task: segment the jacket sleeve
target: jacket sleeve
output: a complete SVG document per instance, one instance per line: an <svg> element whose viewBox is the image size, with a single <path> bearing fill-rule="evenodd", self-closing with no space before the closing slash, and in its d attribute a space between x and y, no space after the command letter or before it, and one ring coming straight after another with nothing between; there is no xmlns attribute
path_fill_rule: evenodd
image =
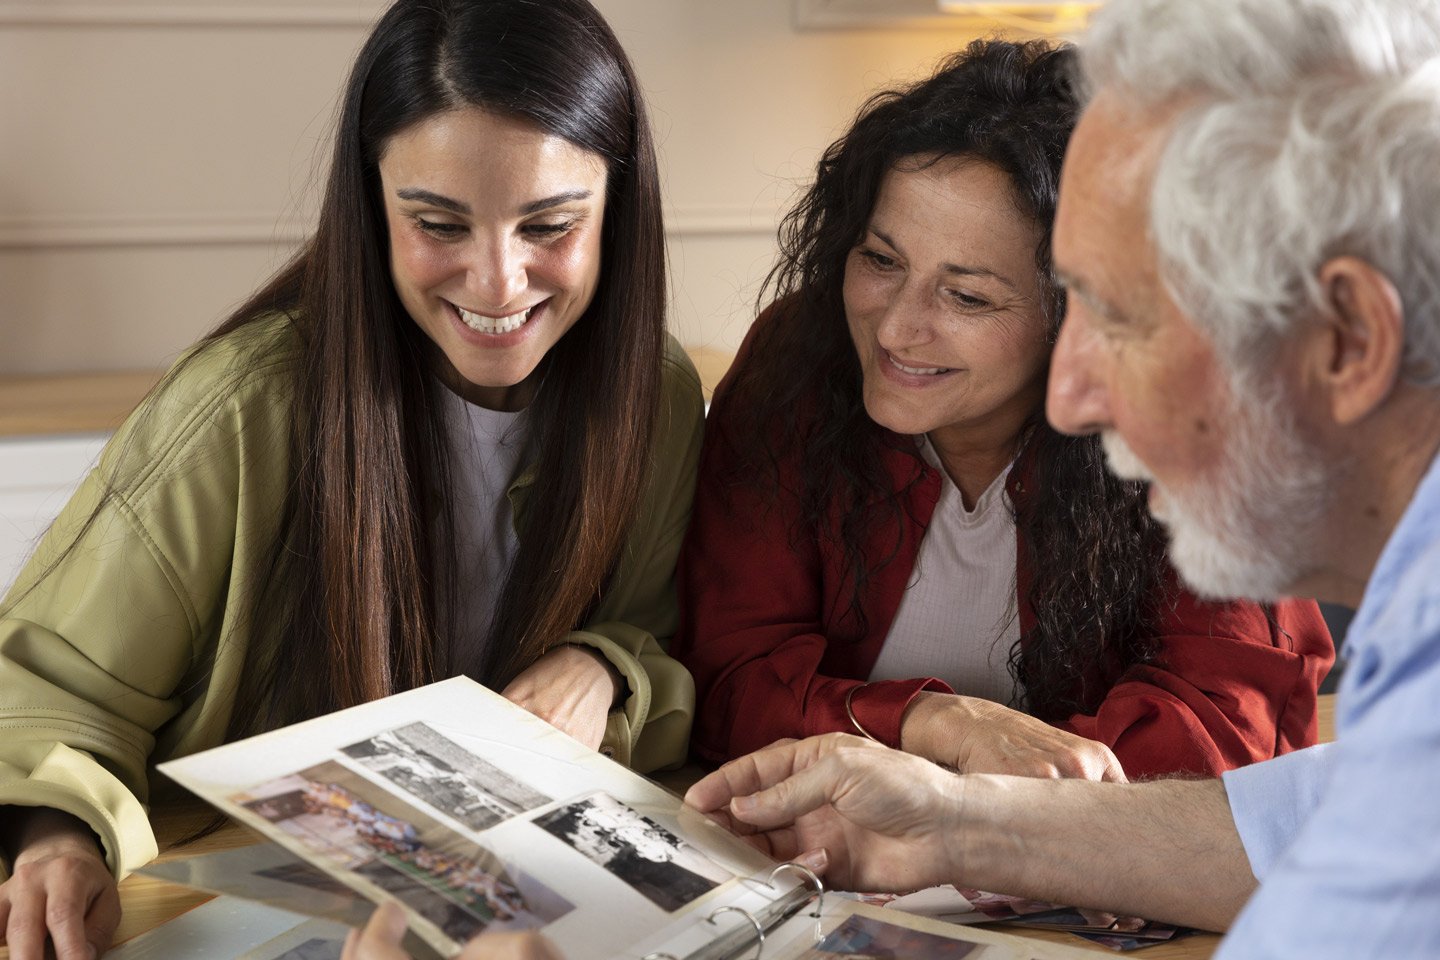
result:
<svg viewBox="0 0 1440 960"><path fill-rule="evenodd" d="M784 485L773 500L737 473L738 449L743 432L722 385L711 405L691 524L680 563L681 627L673 651L694 675L699 697L693 747L706 759L719 763L788 737L798 738L834 731L857 732L846 711L846 696L855 688L851 708L864 730L883 742L898 746L900 721L908 702L922 689L950 690L938 681L923 678L872 683L827 674L827 605L847 609L851 595L828 596L826 583L839 581L814 535L794 530L800 507ZM884 569L903 583L905 571ZM858 654L855 641L848 641L845 653Z"/></svg>
<svg viewBox="0 0 1440 960"><path fill-rule="evenodd" d="M273 487L246 498L239 461L283 455L283 439L276 445L270 435L274 422L283 422L283 404L269 404L270 419L258 419L245 429L228 393L236 381L209 375L231 359L224 355L195 363L192 377L152 398L109 443L100 461L41 542L0 611L0 804L53 807L78 817L95 831L117 878L153 858L157 849L147 816L149 764L186 736L221 737L229 702L221 677L233 678L236 670L216 662L209 640L225 607L234 556L238 518L250 506L266 514L273 509ZM227 653L227 661L243 659L242 646Z"/></svg>
<svg viewBox="0 0 1440 960"><path fill-rule="evenodd" d="M1093 714L1076 714L1057 726L1111 746L1130 780L1179 775L1211 776L1314 744L1318 738L1317 689L1334 659L1333 643L1314 601L1286 600L1270 606L1248 602L1206 603L1181 590L1160 618L1159 655L1153 664L1131 667L1115 682Z"/></svg>
<svg viewBox="0 0 1440 960"><path fill-rule="evenodd" d="M647 493L618 568L593 616L581 630L573 631L565 640L596 648L623 675L630 690L621 708L611 712L601 750L641 772L682 764L687 756L695 700L693 683L687 670L666 651L677 629L676 564L689 519L704 426L704 408L698 375L684 353L672 340L666 361L664 389L656 434L655 458Z"/></svg>

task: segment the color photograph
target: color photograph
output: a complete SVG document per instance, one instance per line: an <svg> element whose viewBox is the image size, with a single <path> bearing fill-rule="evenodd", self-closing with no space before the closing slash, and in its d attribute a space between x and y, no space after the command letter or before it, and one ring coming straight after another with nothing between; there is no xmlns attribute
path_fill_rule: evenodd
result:
<svg viewBox="0 0 1440 960"><path fill-rule="evenodd" d="M796 960L832 960L836 957L918 960L949 960L966 957L981 945L924 932L858 915L852 915Z"/></svg>
<svg viewBox="0 0 1440 960"><path fill-rule="evenodd" d="M505 868L497 858L340 764L325 763L267 783L231 798L290 834L325 862L383 890L440 929L451 940L459 944L485 929L538 929L572 910L572 904L528 876Z"/></svg>

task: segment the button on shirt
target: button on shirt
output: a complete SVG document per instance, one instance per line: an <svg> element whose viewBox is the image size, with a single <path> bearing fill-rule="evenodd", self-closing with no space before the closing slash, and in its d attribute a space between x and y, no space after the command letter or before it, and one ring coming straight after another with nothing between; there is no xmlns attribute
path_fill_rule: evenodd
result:
<svg viewBox="0 0 1440 960"><path fill-rule="evenodd" d="M1231 812L1260 886L1225 940L1215 960L1262 958L1440 958L1440 467L1433 463L1382 552L1347 638L1344 654L1348 661L1337 699L1337 741L1224 774Z"/></svg>

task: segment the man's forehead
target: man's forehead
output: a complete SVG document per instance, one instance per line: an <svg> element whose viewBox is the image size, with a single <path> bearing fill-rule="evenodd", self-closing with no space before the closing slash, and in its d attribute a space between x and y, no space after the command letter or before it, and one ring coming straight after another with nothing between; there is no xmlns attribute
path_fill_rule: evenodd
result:
<svg viewBox="0 0 1440 960"><path fill-rule="evenodd" d="M1153 251L1149 248L1149 198L1157 164L1168 137L1173 112L1138 108L1113 91L1102 90L1082 115L1067 152L1061 184L1054 238L1055 267L1066 281L1088 293L1110 299L1124 292L1132 296L1155 283Z"/></svg>

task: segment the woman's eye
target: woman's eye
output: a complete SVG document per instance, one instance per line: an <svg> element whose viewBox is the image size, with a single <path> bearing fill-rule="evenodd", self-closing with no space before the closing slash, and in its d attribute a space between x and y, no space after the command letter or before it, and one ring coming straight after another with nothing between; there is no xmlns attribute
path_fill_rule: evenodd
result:
<svg viewBox="0 0 1440 960"><path fill-rule="evenodd" d="M446 222L428 220L422 217L416 217L415 221L418 227L423 231L442 239L450 239L462 235L466 229L465 225Z"/></svg>
<svg viewBox="0 0 1440 960"><path fill-rule="evenodd" d="M574 221L564 221L556 223L542 223L528 224L522 227L522 232L530 238L542 240L556 238L568 232L574 225Z"/></svg>
<svg viewBox="0 0 1440 960"><path fill-rule="evenodd" d="M863 249L858 252L865 258L875 267L883 269L887 269L896 266L896 261L892 258L873 250Z"/></svg>
<svg viewBox="0 0 1440 960"><path fill-rule="evenodd" d="M960 291L951 291L952 298L960 305L967 308L984 308L990 306L989 301Z"/></svg>

